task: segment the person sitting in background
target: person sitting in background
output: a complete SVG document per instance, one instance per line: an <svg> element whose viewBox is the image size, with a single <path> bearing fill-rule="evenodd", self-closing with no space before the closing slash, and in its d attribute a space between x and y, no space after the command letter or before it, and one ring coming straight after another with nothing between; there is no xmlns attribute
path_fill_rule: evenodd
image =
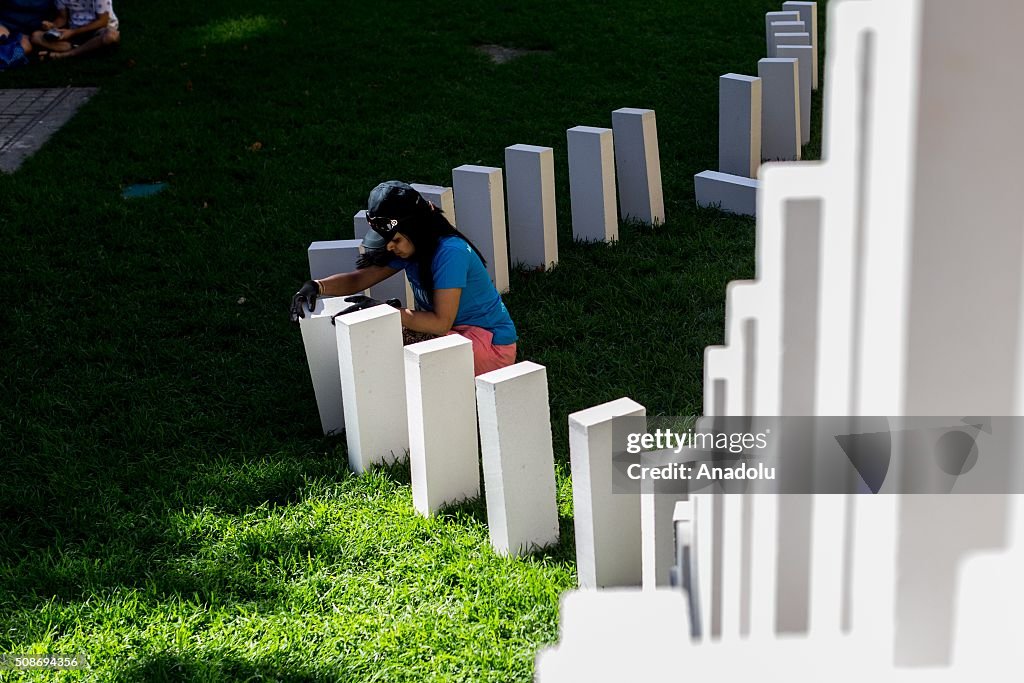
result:
<svg viewBox="0 0 1024 683"><path fill-rule="evenodd" d="M56 59L80 56L117 45L120 41L119 23L112 6L112 0L55 0L58 13L55 22L43 22L44 31L37 31L32 34L31 42L39 48L40 59Z"/></svg>
<svg viewBox="0 0 1024 683"><path fill-rule="evenodd" d="M22 34L30 37L35 31L44 30L44 22L52 20L56 17L57 11L53 0L0 0L0 27L5 27L7 31L1 31L4 35Z"/></svg>
<svg viewBox="0 0 1024 683"><path fill-rule="evenodd" d="M28 64L28 56L31 52L32 47L28 36L20 33L13 33L5 26L0 23L0 71Z"/></svg>
<svg viewBox="0 0 1024 683"><path fill-rule="evenodd" d="M317 296L347 296L364 290L405 269L414 293L417 308L400 310L403 328L433 335L459 334L471 340L476 376L515 363L517 331L486 269L484 260L477 248L446 219L442 211L426 200L410 185L397 181L387 181L374 188L368 199L367 218L371 228L362 242L366 252L357 263L357 271L336 274L320 280L307 281L293 297L290 314L293 321L304 316L304 306L312 313ZM342 313L382 303L367 297L352 296L347 299L355 303Z"/></svg>

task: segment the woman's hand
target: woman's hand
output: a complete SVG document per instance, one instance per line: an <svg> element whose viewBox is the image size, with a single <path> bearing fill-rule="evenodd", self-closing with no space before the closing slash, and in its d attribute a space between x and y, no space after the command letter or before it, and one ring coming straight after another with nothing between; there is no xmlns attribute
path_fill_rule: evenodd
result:
<svg viewBox="0 0 1024 683"><path fill-rule="evenodd" d="M52 29L56 26L53 22L45 20L41 22L41 29L45 31Z"/></svg>

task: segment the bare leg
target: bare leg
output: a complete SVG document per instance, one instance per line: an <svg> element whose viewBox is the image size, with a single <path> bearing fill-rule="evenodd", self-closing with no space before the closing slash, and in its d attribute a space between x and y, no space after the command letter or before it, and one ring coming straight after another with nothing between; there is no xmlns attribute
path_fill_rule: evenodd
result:
<svg viewBox="0 0 1024 683"><path fill-rule="evenodd" d="M82 56L99 50L113 46L119 43L119 31L108 28L79 46L75 47L68 51L59 52L55 52L49 57L52 59L57 59Z"/></svg>
<svg viewBox="0 0 1024 683"><path fill-rule="evenodd" d="M32 50L32 46L29 36L22 35L20 42L22 48L25 54L27 55L31 54Z"/></svg>
<svg viewBox="0 0 1024 683"><path fill-rule="evenodd" d="M31 43L43 50L48 50L54 52L67 52L73 49L72 43L65 41L52 41L45 39L43 31L37 31L31 34Z"/></svg>

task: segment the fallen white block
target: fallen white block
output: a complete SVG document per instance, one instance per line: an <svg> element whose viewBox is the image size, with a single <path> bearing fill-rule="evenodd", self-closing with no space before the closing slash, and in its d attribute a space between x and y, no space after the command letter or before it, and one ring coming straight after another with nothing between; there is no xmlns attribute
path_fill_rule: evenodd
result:
<svg viewBox="0 0 1024 683"><path fill-rule="evenodd" d="M800 20L804 22L806 31L810 33L812 50L812 89L817 90L819 86L818 61L818 23L817 2L811 1L797 1L789 0L783 3L783 10L787 12L795 11L799 12Z"/></svg>
<svg viewBox="0 0 1024 683"><path fill-rule="evenodd" d="M355 269L356 261L360 253L361 239L319 241L311 243L308 248L307 253L310 270L310 279L316 280L324 278L337 273L349 272Z"/></svg>
<svg viewBox="0 0 1024 683"><path fill-rule="evenodd" d="M782 11L766 12L765 17L766 53L767 57L774 57L772 35L773 37L772 23L776 22L793 21L801 21L801 14L797 11L790 10L788 11Z"/></svg>
<svg viewBox="0 0 1024 683"><path fill-rule="evenodd" d="M543 366L530 362L523 362L483 374L475 378L487 509L487 520L491 544L495 551L504 555L520 555L557 543L559 535L554 463L546 371Z"/></svg>
<svg viewBox="0 0 1024 683"><path fill-rule="evenodd" d="M619 209L621 217L637 219L650 225L664 224L665 215L655 111L650 109L621 108L612 112L615 166L619 189Z"/></svg>
<svg viewBox="0 0 1024 683"><path fill-rule="evenodd" d="M391 306L376 306L337 317L335 325L345 420L349 467L359 475L371 466L403 460L409 447L408 422L401 417L406 415L406 402L402 329L399 311Z"/></svg>
<svg viewBox="0 0 1024 683"><path fill-rule="evenodd" d="M349 305L339 297L318 297L312 313L303 308L304 318L299 318L299 325L324 435L336 434L345 428L343 403L336 335L330 320L331 316Z"/></svg>
<svg viewBox="0 0 1024 683"><path fill-rule="evenodd" d="M456 212L460 218L459 230L473 242L487 261L486 268L499 294L509 290L509 274L502 170L498 168L472 165L463 165L452 170Z"/></svg>
<svg viewBox="0 0 1024 683"><path fill-rule="evenodd" d="M432 515L443 506L478 497L480 492L472 341L456 334L408 345L404 349L413 504L417 511L426 516Z"/></svg>
<svg viewBox="0 0 1024 683"><path fill-rule="evenodd" d="M794 58L766 58L758 61L758 74L762 81L762 160L800 160L801 150L801 136L799 106L798 60Z"/></svg>
<svg viewBox="0 0 1024 683"><path fill-rule="evenodd" d="M698 206L707 207L718 205L721 210L742 215L756 216L756 200L758 185L758 180L714 171L705 171L694 176L694 184L696 199Z"/></svg>
<svg viewBox="0 0 1024 683"><path fill-rule="evenodd" d="M416 183L411 183L411 186L425 199L441 209L445 216L452 225L456 226L456 218L454 194L453 189L448 187Z"/></svg>
<svg viewBox="0 0 1024 683"><path fill-rule="evenodd" d="M558 262L553 148L521 144L516 144L505 148L505 157L508 215L508 234L511 265L522 264L528 267L550 269Z"/></svg>
<svg viewBox="0 0 1024 683"><path fill-rule="evenodd" d="M574 238L583 241L600 241L609 242L618 240L618 220L616 209L613 133L611 129L582 126L577 126L567 131L567 141L569 172L571 212Z"/></svg>
<svg viewBox="0 0 1024 683"><path fill-rule="evenodd" d="M644 407L626 397L574 413L569 415L571 471L572 475L578 583L583 588L598 588L616 586L641 586L642 578L640 505L639 496L612 493L613 465L613 442L612 421L614 417L647 415Z"/></svg>
<svg viewBox="0 0 1024 683"><path fill-rule="evenodd" d="M403 307L412 307L414 303L414 298L408 279L403 271L365 290L366 295L384 301L394 298L399 300ZM361 210L354 215L354 233L356 237L362 239L370 229L366 216L366 210Z"/></svg>
<svg viewBox="0 0 1024 683"><path fill-rule="evenodd" d="M761 160L761 105L762 95L760 78L729 73L719 78L719 172L756 179Z"/></svg>
<svg viewBox="0 0 1024 683"><path fill-rule="evenodd" d="M810 140L811 116L812 76L811 67L813 55L813 48L808 45L795 45L779 44L775 50L779 58L796 58L798 62L799 96L801 131L801 144L807 144Z"/></svg>

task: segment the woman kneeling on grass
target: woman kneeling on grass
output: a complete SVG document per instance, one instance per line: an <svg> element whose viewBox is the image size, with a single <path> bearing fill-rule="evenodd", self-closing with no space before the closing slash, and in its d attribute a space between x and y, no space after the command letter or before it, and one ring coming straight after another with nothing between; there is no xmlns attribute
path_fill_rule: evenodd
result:
<svg viewBox="0 0 1024 683"><path fill-rule="evenodd" d="M448 222L440 210L425 200L409 184L388 180L374 188L368 199L367 218L371 227L363 241L366 252L360 257L356 271L333 275L321 280L307 281L293 297L291 311L292 321L304 316L303 304L312 312L318 295L345 296L360 292L405 269L415 297L416 310L401 309L401 321L405 329L432 335L460 334L472 341L475 375L511 365L515 362L517 333L509 314L487 272L482 255L470 241ZM349 297L353 304L345 313L381 303L365 297Z"/></svg>

